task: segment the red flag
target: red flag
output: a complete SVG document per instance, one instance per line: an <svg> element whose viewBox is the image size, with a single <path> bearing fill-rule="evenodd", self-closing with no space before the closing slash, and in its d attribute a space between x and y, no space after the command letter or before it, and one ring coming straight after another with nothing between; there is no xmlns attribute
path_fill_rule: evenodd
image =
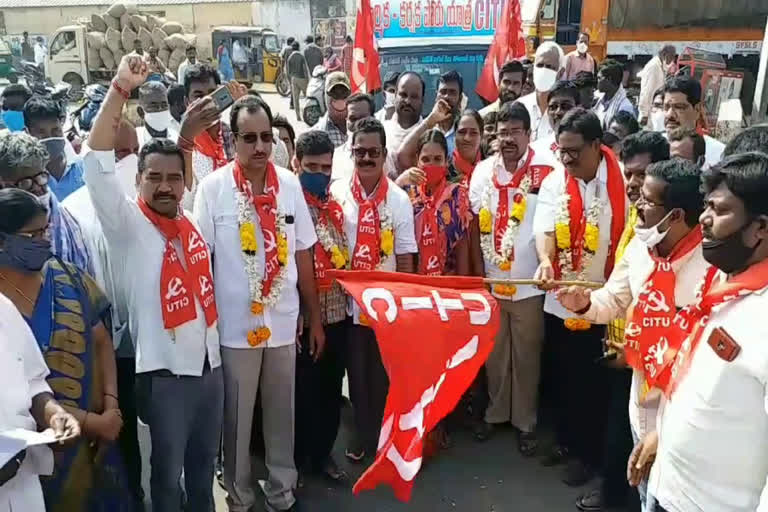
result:
<svg viewBox="0 0 768 512"><path fill-rule="evenodd" d="M370 92L381 88L380 67L380 60L375 40L372 10L370 0L362 0L357 15L355 37L352 59L351 73L350 77L352 92Z"/></svg>
<svg viewBox="0 0 768 512"><path fill-rule="evenodd" d="M388 483L400 501L409 501L414 479L421 466L424 438L456 405L490 354L499 325L499 306L484 287L481 277L435 277L401 273L332 271L333 276L353 297L375 331L383 363L390 382L376 458L354 486L354 493L373 489L382 483Z"/></svg>
<svg viewBox="0 0 768 512"><path fill-rule="evenodd" d="M477 83L475 91L480 96L490 102L495 101L498 97L498 73L503 64L512 59L524 57L526 53L525 42L522 31L520 0L506 0L505 4L486 58L485 64Z"/></svg>

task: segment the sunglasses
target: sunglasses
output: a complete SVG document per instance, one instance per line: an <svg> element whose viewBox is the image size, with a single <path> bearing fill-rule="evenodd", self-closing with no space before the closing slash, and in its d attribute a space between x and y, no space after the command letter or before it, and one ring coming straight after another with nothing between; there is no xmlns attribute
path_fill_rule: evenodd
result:
<svg viewBox="0 0 768 512"><path fill-rule="evenodd" d="M0 184L0 189L5 188L16 188L30 192L36 185L43 187L47 185L49 181L49 174L47 171L43 171L33 176L21 179L15 182L8 184Z"/></svg>
<svg viewBox="0 0 768 512"><path fill-rule="evenodd" d="M357 147L353 149L353 153L355 157L360 159L365 158L367 154L372 158L379 158L382 153L382 148L371 148Z"/></svg>
<svg viewBox="0 0 768 512"><path fill-rule="evenodd" d="M256 144L260 140L264 143L274 143L274 137L273 133L269 132L264 132L262 133L252 133L236 134L236 137L239 137L244 143L249 144Z"/></svg>

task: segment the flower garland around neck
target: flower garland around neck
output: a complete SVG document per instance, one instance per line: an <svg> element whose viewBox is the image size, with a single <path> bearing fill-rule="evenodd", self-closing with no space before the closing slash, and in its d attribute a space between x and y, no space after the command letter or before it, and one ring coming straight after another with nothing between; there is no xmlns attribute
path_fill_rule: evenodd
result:
<svg viewBox="0 0 768 512"><path fill-rule="evenodd" d="M253 221L256 214L253 206L247 197L238 189L236 193L238 209L238 220L241 246L248 280L252 314L263 318L264 308L275 306L279 300L286 271L288 256L288 244L285 232L285 215L278 211L276 218L276 237L278 260L280 268L271 285L270 291L266 297L262 296L262 283L265 273L260 263L258 255L258 245L256 237L256 227ZM255 347L268 340L271 336L271 331L265 324L248 333L247 340L250 346Z"/></svg>
<svg viewBox="0 0 768 512"><path fill-rule="evenodd" d="M496 251L495 245L494 220L499 213L498 208L495 214L491 214L491 199L492 193L495 188L491 182L487 187L483 196L483 201L479 215L480 239L481 248L485 259L503 271L509 271L513 260L514 242L519 232L527 210L527 197L532 185L531 173L527 173L520 183L519 190L514 195L512 205L509 209L508 218L505 230L501 237L500 244L500 250ZM494 291L500 295L511 296L516 293L516 286L494 285ZM501 189L498 193L507 193L507 189Z"/></svg>
<svg viewBox="0 0 768 512"><path fill-rule="evenodd" d="M336 242L329 229L329 225L334 222L331 216L335 214L330 210L323 216L323 211L319 210L317 222L315 226L316 235L321 246L327 255L335 269L344 269L349 268L350 259L348 245L341 221L333 224L340 239L340 245ZM334 200L328 199L329 202Z"/></svg>
<svg viewBox="0 0 768 512"><path fill-rule="evenodd" d="M383 202L380 209L380 253L381 257L379 263L376 268L377 271L382 268L388 259L394 252L394 235L392 213L386 202Z"/></svg>
<svg viewBox="0 0 768 512"><path fill-rule="evenodd" d="M573 263L573 253L571 245L570 218L569 208L570 196L566 192L558 198L558 210L555 217L555 229L556 243L558 250L558 260L562 280L570 280L585 281L587 269L589 269L592 259L598 250L599 242L599 216L602 209L600 197L596 194L587 210L586 217L586 224L583 237L583 248L580 269L575 269ZM591 323L581 318L566 318L564 322L566 328L575 331L589 330Z"/></svg>

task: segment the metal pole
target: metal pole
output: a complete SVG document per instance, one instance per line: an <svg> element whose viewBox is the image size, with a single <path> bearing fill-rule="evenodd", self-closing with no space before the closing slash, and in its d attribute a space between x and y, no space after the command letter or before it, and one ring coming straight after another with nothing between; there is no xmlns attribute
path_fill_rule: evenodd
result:
<svg viewBox="0 0 768 512"><path fill-rule="evenodd" d="M756 83L752 114L752 120L753 124L764 122L766 118L768 103L768 20L767 18L765 33L761 51L759 69Z"/></svg>

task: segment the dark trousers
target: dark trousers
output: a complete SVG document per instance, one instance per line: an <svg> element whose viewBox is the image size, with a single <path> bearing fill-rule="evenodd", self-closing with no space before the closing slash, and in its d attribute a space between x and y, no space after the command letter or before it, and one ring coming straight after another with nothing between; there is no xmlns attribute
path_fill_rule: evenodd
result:
<svg viewBox="0 0 768 512"><path fill-rule="evenodd" d="M545 314L547 342L547 348L553 367L548 378L553 378L554 402L557 442L567 448L572 456L595 468L599 467L603 459L602 456L608 399L610 395L608 374L610 370L595 361L603 354L603 339L605 327L593 325L590 329L583 331L571 331L566 328L562 319L553 315Z"/></svg>
<svg viewBox="0 0 768 512"><path fill-rule="evenodd" d="M295 417L295 437L294 458L298 469L308 462L313 470L321 470L329 457L337 436L340 423L344 369L344 356L346 351L347 321L342 321L324 327L326 342L325 349L319 360L315 362L309 352L309 330L305 329L301 339L301 352L297 354L296 372Z"/></svg>
<svg viewBox="0 0 768 512"><path fill-rule="evenodd" d="M609 400L607 407L607 417L604 441L604 459L602 469L602 494L604 506L617 507L627 505L631 499L632 505L628 506L629 511L639 509L639 497L636 491L629 486L626 476L627 462L633 448L633 442L629 420L628 404L631 385L632 369L623 368L621 369L607 369Z"/></svg>
<svg viewBox="0 0 768 512"><path fill-rule="evenodd" d="M143 510L143 494L141 482L141 455L138 440L137 415L135 385L135 358L126 358L116 357L118 400L124 424L119 436L118 443L126 470L131 492L138 506L138 510Z"/></svg>
<svg viewBox="0 0 768 512"><path fill-rule="evenodd" d="M350 398L354 408L356 445L365 449L366 454L375 454L378 444L378 440L389 384L388 376L382 362L374 331L370 328L358 325L352 325L349 329L347 356L346 360L349 383Z"/></svg>

